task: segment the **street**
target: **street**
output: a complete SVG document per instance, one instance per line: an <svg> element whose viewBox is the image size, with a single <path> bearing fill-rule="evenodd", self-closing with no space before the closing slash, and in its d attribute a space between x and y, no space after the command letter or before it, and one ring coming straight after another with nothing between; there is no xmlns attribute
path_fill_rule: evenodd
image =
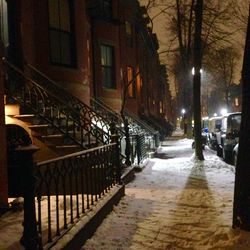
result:
<svg viewBox="0 0 250 250"><path fill-rule="evenodd" d="M145 249L195 249L199 250L208 249L250 249L250 233L244 232L237 229L232 229L232 214L234 183L234 167L227 164L217 157L215 152L206 147L204 151L205 162L195 161L191 147L192 140L186 139L164 141L153 158L148 160L145 168L137 174L134 180L126 186L126 195L114 209L112 213L105 219L92 238L88 240L82 248L86 250Z"/></svg>

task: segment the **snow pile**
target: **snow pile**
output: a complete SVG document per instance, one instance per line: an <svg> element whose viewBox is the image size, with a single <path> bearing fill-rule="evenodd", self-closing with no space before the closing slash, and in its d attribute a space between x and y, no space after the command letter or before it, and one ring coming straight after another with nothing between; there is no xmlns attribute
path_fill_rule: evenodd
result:
<svg viewBox="0 0 250 250"><path fill-rule="evenodd" d="M166 141L156 154L159 158L150 159L145 169L137 175L135 180L126 186L126 195L110 215L106 218L93 237L87 241L83 248L87 250L94 249L175 249L195 249L199 250L214 249L250 250L250 233L236 229L232 229L232 214L234 183L234 167L225 163L213 152L208 149L204 150L205 161L201 162L194 159L193 152L191 148L191 140L184 139L179 141Z"/></svg>

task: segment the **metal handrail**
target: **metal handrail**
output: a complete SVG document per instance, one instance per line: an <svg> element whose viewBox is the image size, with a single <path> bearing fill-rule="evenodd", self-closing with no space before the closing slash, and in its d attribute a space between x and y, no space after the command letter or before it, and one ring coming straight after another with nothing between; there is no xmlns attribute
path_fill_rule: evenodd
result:
<svg viewBox="0 0 250 250"><path fill-rule="evenodd" d="M46 89L31 78L26 76L23 72L5 59L3 59L4 65L6 66L11 84L17 85L17 92L15 93L11 90L14 99L21 104L28 105L33 111L47 122L58 129L58 130L83 148L87 148L83 144L84 137L87 133L89 145L90 143L90 135L95 136L96 141L105 144L109 143L110 139L110 134L104 130L104 126L108 131L108 126L103 124L103 120L94 113L87 105L76 103L73 98L63 91L56 90L52 91L50 88ZM55 119L62 116L66 119L66 130L63 130L60 125L55 123ZM73 123L74 130L73 131L73 135L69 134L69 122ZM76 139L76 134L80 129L80 138ZM51 113L46 115L44 111L50 109ZM98 120L102 127L97 126ZM16 74L19 79L16 83ZM64 98L59 98L60 95Z"/></svg>
<svg viewBox="0 0 250 250"><path fill-rule="evenodd" d="M49 82L49 89L56 87L55 90L58 91L58 90L63 91L66 95L67 93L67 97L69 97L77 103L77 105L79 105L91 110L97 116L105 120L105 119L106 118L101 115L96 113L91 107L84 103L75 96L74 96L68 92L66 88L65 88L61 85L54 81L42 72L32 65L28 63L24 64L30 69L32 70L47 81ZM44 82L39 82L42 84L44 84Z"/></svg>
<svg viewBox="0 0 250 250"><path fill-rule="evenodd" d="M149 132L149 133L154 134L158 133L157 131L153 129L153 128L143 121L138 117L127 110L124 111L125 116L127 116L133 120L133 122L137 123L138 125Z"/></svg>
<svg viewBox="0 0 250 250"><path fill-rule="evenodd" d="M76 97L67 92L67 90L57 83L51 79L35 67L32 65L26 62L26 66L36 74L35 77L39 77L43 79L42 81L38 79L39 82L44 85L49 89L54 88L54 92L58 93L58 89L59 90L72 99L67 103L73 102L76 105L73 105L79 107L79 109L86 110L90 113L91 113L91 117L96 123L98 122L102 124L104 125L102 126L110 127L110 123L112 122L116 123L116 129L120 137L120 147L121 145L121 141L122 139L125 135L124 129L120 126L121 124L120 120L108 119L111 118L103 113L101 114L81 101ZM124 159L124 155L121 154L121 158ZM46 82L50 82L47 85Z"/></svg>
<svg viewBox="0 0 250 250"><path fill-rule="evenodd" d="M102 113L103 116L107 116L108 117L112 120L116 122L121 124L122 123L122 119L120 115L115 111L112 109L99 99L95 98L90 98L92 106L98 108L96 109L101 110L105 113ZM106 115L103 114L106 113Z"/></svg>
<svg viewBox="0 0 250 250"><path fill-rule="evenodd" d="M111 144L58 158L57 159L39 163L35 165L34 172L36 179L34 194L36 198L36 221L42 244L45 249L49 249L66 233L78 222L81 217L85 215L108 194L113 187L120 183L120 163L117 157L117 142Z"/></svg>

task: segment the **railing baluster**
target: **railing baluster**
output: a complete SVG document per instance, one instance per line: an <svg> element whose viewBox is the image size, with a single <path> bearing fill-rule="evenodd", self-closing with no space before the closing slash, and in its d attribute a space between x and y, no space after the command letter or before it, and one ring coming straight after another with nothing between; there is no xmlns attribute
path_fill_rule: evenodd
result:
<svg viewBox="0 0 250 250"><path fill-rule="evenodd" d="M56 203L56 235L59 236L60 234L60 227L59 210L59 192L58 188L59 190L58 184L59 186L60 176L58 171L58 167L57 163L59 162L55 162L55 171L57 175L58 173L58 176L55 176L55 187Z"/></svg>
<svg viewBox="0 0 250 250"><path fill-rule="evenodd" d="M66 205L67 207L66 192L66 170L67 172L66 168L67 166L65 164L65 160L62 160L62 167L63 173L62 178L63 182L62 186L63 190L63 206L64 222L64 229L67 229L67 209Z"/></svg>
<svg viewBox="0 0 250 250"><path fill-rule="evenodd" d="M90 207L90 204L89 195L91 191L90 182L90 168L88 164L89 153L87 153L85 159L86 164L85 169L86 178L85 176L86 185L86 189L87 201L87 209L91 208Z"/></svg>
<svg viewBox="0 0 250 250"><path fill-rule="evenodd" d="M79 206L79 184L80 178L79 174L80 174L79 168L80 170L79 162L77 158L75 158L74 160L73 158L74 168L75 183L75 187L76 203L76 217L78 218L80 217Z"/></svg>
<svg viewBox="0 0 250 250"><path fill-rule="evenodd" d="M69 187L70 203L70 222L73 223L73 184L72 180L73 170L72 159L70 158L68 159L69 167L68 165L69 169Z"/></svg>

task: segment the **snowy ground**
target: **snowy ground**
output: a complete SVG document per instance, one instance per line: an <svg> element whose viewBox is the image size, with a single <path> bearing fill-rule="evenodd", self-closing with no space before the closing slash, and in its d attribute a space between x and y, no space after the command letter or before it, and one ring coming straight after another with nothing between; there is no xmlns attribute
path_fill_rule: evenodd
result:
<svg viewBox="0 0 250 250"><path fill-rule="evenodd" d="M234 182L234 167L225 163L207 148L204 152L205 159L203 163L195 161L191 147L192 140L184 139L177 141L167 141L158 149L157 157L149 160L144 170L136 175L135 180L126 186L126 195L114 209L112 213L106 218L93 237L86 242L82 249L89 250L95 250L150 249L154 250L169 249L195 249L199 250L214 249L250 250L250 233L231 228Z"/></svg>

